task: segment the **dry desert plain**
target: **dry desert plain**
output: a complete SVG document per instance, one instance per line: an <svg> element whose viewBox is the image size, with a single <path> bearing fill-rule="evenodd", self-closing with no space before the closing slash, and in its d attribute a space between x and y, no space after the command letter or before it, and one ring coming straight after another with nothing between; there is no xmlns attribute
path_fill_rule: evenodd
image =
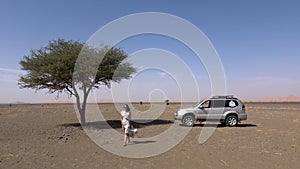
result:
<svg viewBox="0 0 300 169"><path fill-rule="evenodd" d="M239 169L298 169L300 166L300 103L246 103L246 108L248 115L248 120L244 121L237 127L226 127L219 125L213 135L203 144L198 144L199 133L203 128L203 124L197 124L191 129L189 133L180 143L170 150L157 156L138 159L127 158L115 155L106 151L94 143L86 134L79 124L75 113L73 104L41 104L5 105L0 105L0 169L46 169L55 168L59 169L66 168L100 169L111 168L181 168L224 169L228 168ZM173 122L173 112L180 107L180 104L170 104L158 120L148 124L135 124L139 131L135 138L149 137L160 133L168 128ZM100 109L105 117L116 131L122 132L121 127L118 121L119 115L113 104L99 104ZM144 104L141 106L137 104L133 106L140 110L147 110L150 105ZM131 148L129 145L123 148Z"/></svg>

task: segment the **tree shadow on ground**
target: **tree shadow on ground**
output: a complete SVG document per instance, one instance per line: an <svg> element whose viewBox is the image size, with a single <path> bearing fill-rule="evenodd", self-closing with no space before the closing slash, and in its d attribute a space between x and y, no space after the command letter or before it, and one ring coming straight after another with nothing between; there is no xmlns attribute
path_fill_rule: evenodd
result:
<svg viewBox="0 0 300 169"><path fill-rule="evenodd" d="M100 121L92 122L88 122L84 125L83 126L88 128L105 129L111 129L109 128L117 129L122 128L120 120L108 120L106 121ZM174 123L170 120L157 119L152 121L146 120L138 120L138 122L133 121L132 124L134 128L143 128L147 126L156 125L163 125L170 124ZM78 127L82 128L82 127L80 123L65 123L60 125L60 126L65 127Z"/></svg>
<svg viewBox="0 0 300 169"><path fill-rule="evenodd" d="M57 126L66 127L75 127L82 128L81 124L79 123L64 123Z"/></svg>
<svg viewBox="0 0 300 169"><path fill-rule="evenodd" d="M147 141L133 141L134 144L144 144L157 142L155 141L149 140Z"/></svg>

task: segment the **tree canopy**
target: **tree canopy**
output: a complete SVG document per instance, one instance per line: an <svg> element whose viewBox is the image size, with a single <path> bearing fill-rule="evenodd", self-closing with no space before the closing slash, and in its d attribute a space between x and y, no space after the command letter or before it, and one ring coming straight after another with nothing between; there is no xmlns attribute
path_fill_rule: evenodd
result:
<svg viewBox="0 0 300 169"><path fill-rule="evenodd" d="M110 87L111 83L115 82L119 83L123 79L129 79L136 70L126 59L128 56L124 51L118 48L106 46L99 48L95 48L78 41L66 41L63 39L58 39L56 40L49 41L48 45L36 50L31 50L29 55L23 57L23 60L20 61L21 68L28 73L22 76L21 76L18 83L21 88L30 88L38 90L44 89L48 89L49 93L57 93L66 92L71 96L75 96L77 100L77 104L81 117L81 123L85 123L85 114L86 100L90 92L94 88L99 88L100 85L104 85ZM80 98L79 90L83 91L83 98Z"/></svg>

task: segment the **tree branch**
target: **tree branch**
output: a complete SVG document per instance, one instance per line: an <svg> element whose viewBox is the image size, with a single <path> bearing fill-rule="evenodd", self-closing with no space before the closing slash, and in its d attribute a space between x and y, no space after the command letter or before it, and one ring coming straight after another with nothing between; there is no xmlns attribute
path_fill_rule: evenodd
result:
<svg viewBox="0 0 300 169"><path fill-rule="evenodd" d="M73 91L68 87L66 87L66 89L71 95L75 95ZM75 88L74 90L76 90Z"/></svg>

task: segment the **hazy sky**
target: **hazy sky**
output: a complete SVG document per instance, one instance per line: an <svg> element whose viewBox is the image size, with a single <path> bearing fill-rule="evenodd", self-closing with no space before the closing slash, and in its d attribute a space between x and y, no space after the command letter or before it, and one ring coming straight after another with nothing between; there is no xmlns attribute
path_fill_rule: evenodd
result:
<svg viewBox="0 0 300 169"><path fill-rule="evenodd" d="M223 64L226 76L228 92L234 94L243 99L253 99L269 97L292 95L300 96L300 80L299 76L300 70L300 2L287 0L277 1L268 0L260 1L216 1L212 0L202 1L161 1L156 0L146 1L127 1L121 0L117 1L111 0L107 1L43 0L31 0L25 1L3 0L0 5L0 54L1 58L0 67L0 76L1 88L0 103L10 103L18 101L25 102L56 102L55 95L45 95L46 91L37 91L30 89L19 89L17 82L18 77L22 74L19 63L23 56L29 54L30 49L36 49L46 45L49 40L60 38L85 41L96 31L106 24L123 16L139 12L160 12L172 14L187 20L203 31L213 44L219 55ZM187 47L173 39L156 35L146 35L129 38L117 45L129 54L147 48L160 48L171 52L178 56L186 63L196 76L199 89L202 96L210 95L210 84L205 68L194 60L196 56ZM166 97L171 100L180 98L180 93L173 79L168 75L158 70L150 70L138 74L132 82L130 97L134 100L147 100L150 92L157 89L164 90ZM109 89L103 87L101 90L93 92L99 95L99 99L110 99ZM62 95L59 101L68 100L66 96Z"/></svg>

